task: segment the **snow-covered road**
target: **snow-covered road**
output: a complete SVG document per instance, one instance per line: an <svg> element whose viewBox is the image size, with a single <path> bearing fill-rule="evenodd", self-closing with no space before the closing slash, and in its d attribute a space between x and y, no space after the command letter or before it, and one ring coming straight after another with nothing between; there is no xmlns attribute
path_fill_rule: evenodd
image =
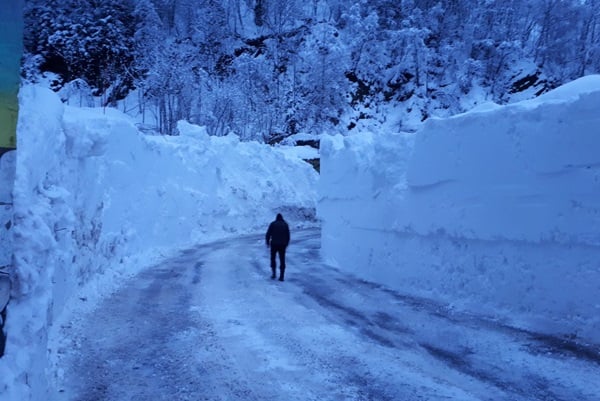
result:
<svg viewBox="0 0 600 401"><path fill-rule="evenodd" d="M505 326L500 323L453 312L431 300L413 298L352 277L322 263L319 257L319 230L311 229L292 233L293 240L288 252L288 268L285 282L271 281L267 250L262 234L214 243L189 250L157 267L144 271L112 296L104 300L96 311L81 319L82 324L63 328L66 347L59 352L62 369L55 398L59 400L128 400L462 400L600 400L600 356L597 349L585 347Z"/></svg>

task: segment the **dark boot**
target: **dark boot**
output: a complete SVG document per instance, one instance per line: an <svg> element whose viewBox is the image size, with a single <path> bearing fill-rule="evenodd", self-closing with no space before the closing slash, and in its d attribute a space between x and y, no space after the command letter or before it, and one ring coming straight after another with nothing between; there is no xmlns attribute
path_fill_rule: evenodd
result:
<svg viewBox="0 0 600 401"><path fill-rule="evenodd" d="M276 277L276 269L274 268L272 268L272 274L271 279L275 279Z"/></svg>
<svg viewBox="0 0 600 401"><path fill-rule="evenodd" d="M284 273L285 269L280 268L280 272L279 281L284 281Z"/></svg>

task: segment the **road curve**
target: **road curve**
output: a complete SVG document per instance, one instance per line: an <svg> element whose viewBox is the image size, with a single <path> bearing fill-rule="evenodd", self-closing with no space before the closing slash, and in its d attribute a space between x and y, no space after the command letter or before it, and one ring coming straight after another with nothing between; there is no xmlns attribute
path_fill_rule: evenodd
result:
<svg viewBox="0 0 600 401"><path fill-rule="evenodd" d="M66 346L60 352L61 374L57 374L56 391L51 396L60 401L211 400L403 400L555 400L600 400L597 384L600 377L600 355L597 349L502 325L491 320L453 312L433 300L413 298L384 287L358 279L326 265L319 259L319 230L311 229L293 233L293 241L288 250L288 268L285 282L269 280L268 254L262 235L254 235L198 246L143 272L99 304L97 310L80 319L82 324L62 328Z"/></svg>

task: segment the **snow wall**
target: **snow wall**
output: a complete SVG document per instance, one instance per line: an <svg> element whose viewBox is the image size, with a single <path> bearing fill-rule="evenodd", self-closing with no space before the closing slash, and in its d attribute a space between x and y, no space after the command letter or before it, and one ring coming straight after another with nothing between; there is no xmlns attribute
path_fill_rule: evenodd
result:
<svg viewBox="0 0 600 401"><path fill-rule="evenodd" d="M327 262L363 277L415 296L439 299L457 310L480 314L523 328L600 344L600 176L600 76L588 76L535 99L506 106L489 105L457 117L428 121L417 134L361 134L344 138L339 136L322 140L320 194L317 213L322 220L322 254Z"/></svg>
<svg viewBox="0 0 600 401"><path fill-rule="evenodd" d="M311 166L284 149L276 149L256 143L241 143L233 136L216 138L208 136L201 127L180 123L178 137L149 137L139 133L129 117L113 109L86 109L64 106L55 93L30 85L21 89L15 200L15 253L16 271L12 273L13 290L7 321L8 340L6 354L0 361L0 400L48 400L46 392L53 375L61 373L49 368L52 358L59 350L48 349L48 332L70 304L94 300L80 300L76 295L81 287L87 286L85 293L106 291L111 281L116 282L184 247L233 235L264 231L277 212L282 212L292 227L314 221L317 174Z"/></svg>

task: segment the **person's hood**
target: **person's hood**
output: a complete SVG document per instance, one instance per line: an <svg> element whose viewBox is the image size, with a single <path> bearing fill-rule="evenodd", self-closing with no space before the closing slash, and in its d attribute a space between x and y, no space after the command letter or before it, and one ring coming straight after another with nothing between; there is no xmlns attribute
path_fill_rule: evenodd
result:
<svg viewBox="0 0 600 401"><path fill-rule="evenodd" d="M282 221L284 220L281 214L279 212L276 217L277 222L278 221Z"/></svg>

